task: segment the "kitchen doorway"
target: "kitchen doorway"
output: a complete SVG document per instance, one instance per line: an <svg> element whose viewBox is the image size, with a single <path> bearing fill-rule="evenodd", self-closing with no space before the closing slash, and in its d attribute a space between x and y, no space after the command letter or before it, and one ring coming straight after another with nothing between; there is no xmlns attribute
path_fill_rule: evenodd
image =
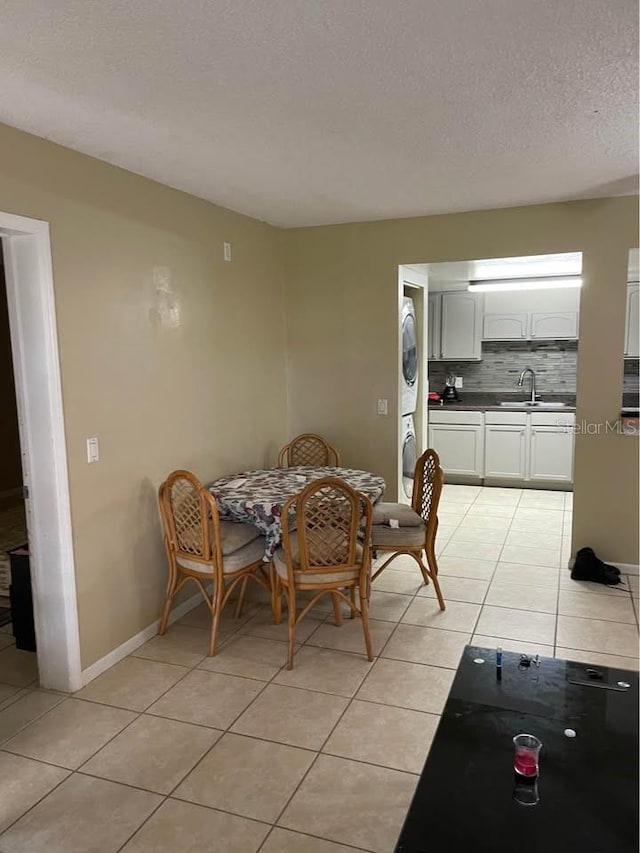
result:
<svg viewBox="0 0 640 853"><path fill-rule="evenodd" d="M573 483L573 455L582 256L581 252L424 265L428 283L429 341L427 350L429 387L429 442L440 454L448 483L488 487L570 491Z"/></svg>
<svg viewBox="0 0 640 853"><path fill-rule="evenodd" d="M573 468L580 289L582 282L582 252L411 265L400 269L422 277L425 322L423 339L425 370L417 411L424 408L425 444L438 452L446 477L440 512L438 547L442 556L504 562L530 561L531 565L560 567L569 564L571 544Z"/></svg>

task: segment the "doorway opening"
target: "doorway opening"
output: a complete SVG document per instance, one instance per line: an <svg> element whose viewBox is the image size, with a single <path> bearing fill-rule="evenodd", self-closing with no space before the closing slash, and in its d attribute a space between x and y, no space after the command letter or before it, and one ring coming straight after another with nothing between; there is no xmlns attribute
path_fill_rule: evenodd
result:
<svg viewBox="0 0 640 853"><path fill-rule="evenodd" d="M32 666L32 677L27 683L39 682L42 687L72 692L82 687L75 576L73 557L67 462L62 403L49 228L47 222L0 212L0 236L4 261L5 290L11 345L20 448L28 553L27 557L33 596L33 612L37 650L37 666ZM22 687L28 675L22 675L24 656L34 654L15 648L4 625L0 630L0 683Z"/></svg>
<svg viewBox="0 0 640 853"><path fill-rule="evenodd" d="M417 401L411 412L419 452L427 446L436 450L445 473L445 487L438 515L440 548L443 553L514 563L527 557L550 566L568 565L571 554L573 468L578 339L582 252L400 266L400 316L406 295L414 295L418 347L417 362L422 369ZM401 500L404 468L402 461L407 414L403 404L398 426L399 478ZM407 381L400 370L400 401Z"/></svg>
<svg viewBox="0 0 640 853"><path fill-rule="evenodd" d="M16 629L20 634L20 619L23 614L18 614L18 624L12 619L10 595L11 589L11 560L13 551L14 571L17 566L21 552L26 550L27 536L26 516L24 503L19 431L15 389L4 265L4 255L0 246L0 630L15 637ZM23 636L15 641L18 648L35 645L26 642ZM24 617L33 624L32 606L29 612ZM14 583L14 612L20 609L15 601L15 587ZM1 642L2 647L8 642L6 635Z"/></svg>

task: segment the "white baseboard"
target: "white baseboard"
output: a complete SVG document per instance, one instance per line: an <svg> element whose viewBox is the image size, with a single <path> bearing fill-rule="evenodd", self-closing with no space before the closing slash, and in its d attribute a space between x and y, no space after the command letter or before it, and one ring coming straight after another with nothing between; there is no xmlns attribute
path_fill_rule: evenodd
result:
<svg viewBox="0 0 640 853"><path fill-rule="evenodd" d="M151 624L100 659L82 671L81 676L83 687L107 670L129 655L136 649L152 638L157 634L161 619L157 619ZM200 593L196 593L171 611L169 619L169 625L181 618L204 601Z"/></svg>
<svg viewBox="0 0 640 853"><path fill-rule="evenodd" d="M617 561L604 560L605 563L612 565L618 568L623 574L636 575L640 575L640 565L636 564L631 564L616 562Z"/></svg>

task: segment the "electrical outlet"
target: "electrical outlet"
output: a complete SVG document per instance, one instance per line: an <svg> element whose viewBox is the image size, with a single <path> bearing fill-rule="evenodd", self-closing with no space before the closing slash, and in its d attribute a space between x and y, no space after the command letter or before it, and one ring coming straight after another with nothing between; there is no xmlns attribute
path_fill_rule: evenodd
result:
<svg viewBox="0 0 640 853"><path fill-rule="evenodd" d="M388 399L378 399L377 404L377 414L385 416L388 414Z"/></svg>
<svg viewBox="0 0 640 853"><path fill-rule="evenodd" d="M464 388L463 387L463 377L459 376L456 376L455 381L455 388L460 389Z"/></svg>
<svg viewBox="0 0 640 853"><path fill-rule="evenodd" d="M232 250L230 242L224 242L223 247L224 245L224 261L231 262L232 258Z"/></svg>

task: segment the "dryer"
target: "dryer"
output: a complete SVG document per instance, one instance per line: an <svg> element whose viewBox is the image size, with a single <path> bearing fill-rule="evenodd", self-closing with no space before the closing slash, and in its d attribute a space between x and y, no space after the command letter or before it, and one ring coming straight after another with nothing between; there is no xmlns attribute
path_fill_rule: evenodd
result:
<svg viewBox="0 0 640 853"><path fill-rule="evenodd" d="M402 392L401 397L402 409L402 416L412 414L416 411L417 403L419 368L416 315L413 300L405 296L403 300L400 331L402 342L401 384Z"/></svg>
<svg viewBox="0 0 640 853"><path fill-rule="evenodd" d="M402 417L401 445L402 487L400 491L401 497L401 501L410 503L412 498L414 472L418 456L414 420L412 415L406 415Z"/></svg>

